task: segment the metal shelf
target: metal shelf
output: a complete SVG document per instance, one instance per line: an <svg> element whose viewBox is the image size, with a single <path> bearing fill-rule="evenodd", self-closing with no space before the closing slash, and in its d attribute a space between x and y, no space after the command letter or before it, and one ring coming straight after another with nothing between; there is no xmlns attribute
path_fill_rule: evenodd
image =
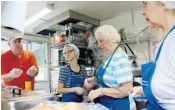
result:
<svg viewBox="0 0 175 110"><path fill-rule="evenodd" d="M69 43L65 42L63 43L61 43L57 46L51 46L51 48L58 49L64 48L63 47L64 45ZM87 46L75 45L80 48L83 48L92 49L87 47Z"/></svg>
<svg viewBox="0 0 175 110"><path fill-rule="evenodd" d="M86 32L86 30L87 32L86 27L79 25L71 23L70 23L64 27L67 27L66 30L69 30L68 26L69 27L70 27L75 31L76 30L77 31L81 31Z"/></svg>
<svg viewBox="0 0 175 110"><path fill-rule="evenodd" d="M137 55L128 55L129 59L136 59L137 57Z"/></svg>
<svg viewBox="0 0 175 110"><path fill-rule="evenodd" d="M58 49L63 48L64 45L69 43L66 42L62 42L64 43L60 43L59 45L55 46L50 46L51 48Z"/></svg>

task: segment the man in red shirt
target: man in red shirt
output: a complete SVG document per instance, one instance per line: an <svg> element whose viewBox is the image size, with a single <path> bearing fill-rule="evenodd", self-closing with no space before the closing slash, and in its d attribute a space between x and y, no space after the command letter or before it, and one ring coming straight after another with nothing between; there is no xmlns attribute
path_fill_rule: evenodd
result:
<svg viewBox="0 0 175 110"><path fill-rule="evenodd" d="M31 52L23 50L23 40L21 36L13 36L9 38L9 42L8 43L11 49L1 55L1 77L5 85L10 86L16 86L20 88L25 89L25 82L29 81L30 83L31 81L31 88L33 91L34 87L34 79L36 75L37 75L39 71L38 66L35 55Z"/></svg>

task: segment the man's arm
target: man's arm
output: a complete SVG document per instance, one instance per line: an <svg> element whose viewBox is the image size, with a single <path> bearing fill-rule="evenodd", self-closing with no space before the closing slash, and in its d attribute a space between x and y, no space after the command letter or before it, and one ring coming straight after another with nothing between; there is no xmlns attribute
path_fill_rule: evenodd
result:
<svg viewBox="0 0 175 110"><path fill-rule="evenodd" d="M5 56L1 55L1 79L5 82L9 82L13 80L12 76L11 78L9 74L6 66L7 66L5 60Z"/></svg>

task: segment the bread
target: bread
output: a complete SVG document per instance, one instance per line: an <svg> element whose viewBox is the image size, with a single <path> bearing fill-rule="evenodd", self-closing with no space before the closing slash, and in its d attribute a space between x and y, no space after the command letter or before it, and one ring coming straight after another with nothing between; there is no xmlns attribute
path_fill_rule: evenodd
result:
<svg viewBox="0 0 175 110"><path fill-rule="evenodd" d="M80 103L69 102L68 104L67 102L65 106L66 110L85 110L81 104Z"/></svg>
<svg viewBox="0 0 175 110"><path fill-rule="evenodd" d="M38 105L31 109L27 109L30 110L85 110L81 104L81 103L70 102L68 103L59 103L55 105L50 105L50 104L46 102L43 102L39 104Z"/></svg>

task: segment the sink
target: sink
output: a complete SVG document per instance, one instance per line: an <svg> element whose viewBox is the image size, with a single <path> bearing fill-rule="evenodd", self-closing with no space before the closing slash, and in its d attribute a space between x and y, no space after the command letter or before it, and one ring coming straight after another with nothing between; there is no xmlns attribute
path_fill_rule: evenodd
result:
<svg viewBox="0 0 175 110"><path fill-rule="evenodd" d="M1 91L1 109L4 110L24 110L32 108L38 104L42 102L48 101L54 98L54 94L49 94L51 93L47 94L39 93L32 91L25 91L21 92L24 94L20 95L15 95L10 92L6 91Z"/></svg>
<svg viewBox="0 0 175 110"><path fill-rule="evenodd" d="M8 103L8 110L24 110L33 108L33 107L42 102L49 101L52 96L47 96L49 97L40 97L26 100L12 101Z"/></svg>
<svg viewBox="0 0 175 110"><path fill-rule="evenodd" d="M22 95L15 95L8 91L1 91L1 110L25 110L30 109L34 107L42 102L49 102L47 103L55 101L56 103L60 103L55 100L57 96L53 93L49 93L45 94L32 91L22 91ZM107 108L99 104L89 103L81 103L85 109L86 110L107 110Z"/></svg>

